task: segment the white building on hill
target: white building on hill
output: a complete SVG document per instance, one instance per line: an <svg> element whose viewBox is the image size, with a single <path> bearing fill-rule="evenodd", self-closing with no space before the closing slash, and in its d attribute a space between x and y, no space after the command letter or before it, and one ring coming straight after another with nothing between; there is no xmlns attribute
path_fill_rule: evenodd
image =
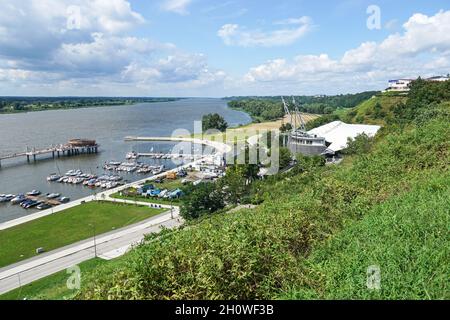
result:
<svg viewBox="0 0 450 320"><path fill-rule="evenodd" d="M410 90L409 86L413 80L414 79L397 79L393 80L389 80L389 86L387 90L385 91L400 91L398 92L408 91Z"/></svg>
<svg viewBox="0 0 450 320"><path fill-rule="evenodd" d="M442 82L450 80L450 77L448 76L436 76L428 78L425 80L429 81Z"/></svg>
<svg viewBox="0 0 450 320"><path fill-rule="evenodd" d="M388 83L388 88L384 91L404 92L409 91L411 82L415 80L416 79L397 79L393 80L389 80ZM447 74L447 76L435 76L428 78L424 79L425 81L442 82L450 80L450 78Z"/></svg>
<svg viewBox="0 0 450 320"><path fill-rule="evenodd" d="M308 134L317 136L325 138L328 145L327 149L322 153L327 154L334 154L346 148L348 143L348 138L354 139L359 135L365 133L367 136L372 137L376 135L378 131L381 127L377 125L346 124L346 123L339 121L335 121L309 131L308 130Z"/></svg>

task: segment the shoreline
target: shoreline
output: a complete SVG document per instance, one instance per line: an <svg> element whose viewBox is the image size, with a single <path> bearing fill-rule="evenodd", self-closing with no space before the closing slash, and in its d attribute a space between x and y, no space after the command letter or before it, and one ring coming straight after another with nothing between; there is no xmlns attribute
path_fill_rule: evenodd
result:
<svg viewBox="0 0 450 320"><path fill-rule="evenodd" d="M117 107L121 106L125 107L139 104L148 103L152 104L153 103L163 103L174 102L186 99L188 98L170 98L170 100L164 101L145 101L139 102L123 103L100 105L88 105L76 107L66 107L50 108L46 108L31 110L26 110L2 111L0 109L0 115L8 115L23 114L36 112L53 111L64 110L68 110L89 109L94 108ZM0 99L1 101L1 96Z"/></svg>

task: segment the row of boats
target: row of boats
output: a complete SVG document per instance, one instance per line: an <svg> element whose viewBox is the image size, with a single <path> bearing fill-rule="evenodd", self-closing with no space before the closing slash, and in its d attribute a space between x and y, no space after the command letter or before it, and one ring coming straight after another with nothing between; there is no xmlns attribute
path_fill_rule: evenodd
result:
<svg viewBox="0 0 450 320"><path fill-rule="evenodd" d="M88 174L84 173L80 170L69 170L64 176L60 176L56 174L52 174L47 177L47 181L52 182L80 185L86 186L92 188L100 187L102 188L109 189L114 188L118 186L124 182L122 182L123 178L118 175L107 175L99 176L92 174Z"/></svg>
<svg viewBox="0 0 450 320"><path fill-rule="evenodd" d="M37 190L33 190L24 194L15 195L11 194L0 194L0 203L10 203L13 205L19 205L25 209L35 208L39 210L44 210L60 204L69 202L70 198L66 197L62 197L60 193L49 193L42 197L38 198L41 194L41 192Z"/></svg>
<svg viewBox="0 0 450 320"><path fill-rule="evenodd" d="M195 160L196 156L189 154L183 154L181 153L177 154L173 154L155 153L141 154L141 155L135 152L130 152L126 154L126 159L129 160L135 160L141 157L141 156L146 157L148 157L154 159L169 160L174 159L178 159L182 158L185 160Z"/></svg>
<svg viewBox="0 0 450 320"><path fill-rule="evenodd" d="M107 163L103 166L104 170L119 172L133 173L134 172L142 174L151 174L156 175L161 173L165 171L165 166L163 165L154 166L138 162L116 162L112 161Z"/></svg>

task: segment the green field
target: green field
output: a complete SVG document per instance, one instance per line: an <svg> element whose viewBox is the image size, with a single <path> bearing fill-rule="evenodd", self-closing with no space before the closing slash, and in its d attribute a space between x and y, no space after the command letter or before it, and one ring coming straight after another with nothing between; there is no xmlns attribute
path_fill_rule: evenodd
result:
<svg viewBox="0 0 450 320"><path fill-rule="evenodd" d="M116 194L115 194L110 197L117 199L120 199L139 202L145 202L153 204L171 205L172 203L174 206L178 206L183 202L179 199L173 199L172 201L168 199L161 198L155 197L149 197L147 198L143 196L127 196Z"/></svg>
<svg viewBox="0 0 450 320"><path fill-rule="evenodd" d="M157 188L162 190L166 189L170 190L174 190L183 187L183 184L181 183L181 179L172 180L166 179L161 183L156 183L153 181L149 181L149 183L154 185Z"/></svg>
<svg viewBox="0 0 450 320"><path fill-rule="evenodd" d="M74 290L68 289L67 282L70 276L65 269L54 274L38 280L24 286L11 291L0 296L0 300L63 300L70 299L77 292ZM83 273L92 272L99 266L107 263L108 262L97 258L83 262L78 265L81 271L81 288L83 285Z"/></svg>
<svg viewBox="0 0 450 320"><path fill-rule="evenodd" d="M36 256L36 248L42 247L47 251L49 251L92 237L94 233L94 225L96 234L104 233L129 225L136 223L161 213L164 210L130 205L118 204L107 202L90 202L70 209L23 224L17 226L12 228L0 231L0 268L31 257Z"/></svg>

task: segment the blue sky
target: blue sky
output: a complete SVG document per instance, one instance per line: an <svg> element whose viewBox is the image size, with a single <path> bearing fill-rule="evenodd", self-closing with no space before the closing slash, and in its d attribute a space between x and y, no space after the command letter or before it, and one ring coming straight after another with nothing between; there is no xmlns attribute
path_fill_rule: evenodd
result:
<svg viewBox="0 0 450 320"><path fill-rule="evenodd" d="M0 0L0 95L83 95L198 96L261 95L292 94L331 94L383 89L389 78L427 76L450 73L450 4L443 0L422 1L418 0L378 1L353 0L335 1L280 0L276 1L236 0L213 1L209 0L18 0ZM368 29L367 20L372 19L379 26Z"/></svg>

